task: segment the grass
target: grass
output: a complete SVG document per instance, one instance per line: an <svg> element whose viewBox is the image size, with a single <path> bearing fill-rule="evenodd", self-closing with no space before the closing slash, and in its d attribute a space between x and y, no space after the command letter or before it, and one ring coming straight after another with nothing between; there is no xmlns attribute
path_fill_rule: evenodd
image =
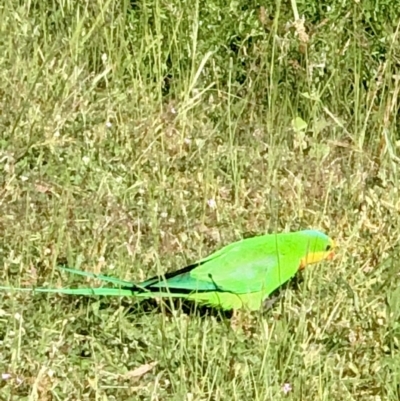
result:
<svg viewBox="0 0 400 401"><path fill-rule="evenodd" d="M0 125L1 285L67 286L97 284L59 273L54 266L63 258L72 266L136 281L155 273L173 270L241 237L268 232L312 228L328 232L341 246L335 261L307 269L298 287L289 286L270 312L247 315L245 324L233 329L225 316L146 307L133 299L88 299L54 295L0 294L0 398L6 400L361 400L398 400L400 391L399 322L399 146L397 110L400 82L396 70L398 31L394 18L378 25L361 1L345 7L333 2L330 10L315 15L313 5L298 4L300 14L306 13L306 38L285 27L293 20L291 6L278 3L270 11L252 2L228 4L212 0L191 3L155 0L147 2L18 2L7 0L0 10Z"/></svg>

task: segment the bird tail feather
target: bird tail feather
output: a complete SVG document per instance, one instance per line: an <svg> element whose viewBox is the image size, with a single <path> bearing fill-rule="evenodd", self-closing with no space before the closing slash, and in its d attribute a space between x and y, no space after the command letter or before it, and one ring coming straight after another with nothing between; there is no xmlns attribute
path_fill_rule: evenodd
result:
<svg viewBox="0 0 400 401"><path fill-rule="evenodd" d="M19 287L4 286L0 286L0 291L17 292L51 293L70 295L95 296L134 296L144 298L171 297L172 298L185 298L189 295L186 293L170 293L167 291L160 290L159 292L146 291L145 286L118 279L114 277L84 271L63 266L57 266L60 270L77 275L96 279L119 286L120 288L103 287L95 288L85 287L87 288L59 288L27 287L23 288Z"/></svg>
<svg viewBox="0 0 400 401"><path fill-rule="evenodd" d="M12 287L0 286L0 291L19 292L47 293L53 293L71 295L97 296L130 296L135 295L134 291L128 289L110 288L105 287L101 288L37 288L33 287L23 288L17 288Z"/></svg>
<svg viewBox="0 0 400 401"><path fill-rule="evenodd" d="M106 282L125 287L130 287L135 286L133 283L110 276L88 272L81 270L71 268L64 266L58 266L59 269L63 271L68 272L73 274L96 279Z"/></svg>
<svg viewBox="0 0 400 401"><path fill-rule="evenodd" d="M109 276L87 272L63 266L57 266L60 270L74 274L92 278L101 280L101 281L113 284L124 288L112 288L108 287L92 288L87 287L85 288L38 288L32 287L24 288L20 288L8 286L0 286L0 291L34 292L43 293L54 293L70 295L101 296L129 296L136 295L136 290L135 292L136 285L124 280L122 280Z"/></svg>

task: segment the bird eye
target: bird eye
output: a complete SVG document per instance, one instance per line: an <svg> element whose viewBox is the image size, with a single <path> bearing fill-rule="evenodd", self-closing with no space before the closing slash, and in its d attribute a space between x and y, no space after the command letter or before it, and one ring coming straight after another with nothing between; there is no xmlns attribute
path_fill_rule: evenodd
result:
<svg viewBox="0 0 400 401"><path fill-rule="evenodd" d="M331 245L327 245L326 247L326 251L332 250L330 249L332 248Z"/></svg>

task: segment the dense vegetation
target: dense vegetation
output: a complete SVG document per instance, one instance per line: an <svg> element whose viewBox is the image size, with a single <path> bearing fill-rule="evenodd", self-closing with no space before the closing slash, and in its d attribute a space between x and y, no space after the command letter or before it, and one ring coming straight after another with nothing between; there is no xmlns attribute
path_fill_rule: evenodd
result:
<svg viewBox="0 0 400 401"><path fill-rule="evenodd" d="M400 359L398 350L400 330L399 242L400 234L398 99L400 87L400 3L389 1L309 1L264 3L257 1L188 0L25 1L5 0L0 12L0 284L18 286L74 286L99 284L61 274L55 267L62 259L76 267L133 280L180 267L238 238L266 232L315 228L328 232L341 246L335 261L307 269L299 283L288 287L273 308L262 314L243 314L236 323L225 316L140 304L135 299L87 299L53 295L0 293L0 398L6 400L327 400L398 401L400 394ZM295 21L296 11L305 19Z"/></svg>

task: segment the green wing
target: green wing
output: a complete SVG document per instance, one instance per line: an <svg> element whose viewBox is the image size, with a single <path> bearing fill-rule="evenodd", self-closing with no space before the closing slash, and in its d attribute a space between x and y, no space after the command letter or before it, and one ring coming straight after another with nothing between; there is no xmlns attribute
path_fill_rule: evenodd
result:
<svg viewBox="0 0 400 401"><path fill-rule="evenodd" d="M294 275L299 268L301 256L293 252L290 241L281 242L277 243L275 236L268 235L243 240L225 247L199 262L199 265L187 271L184 269L166 276L162 279L152 278L140 285L152 290L157 289L162 290L211 291L229 292L237 294L244 294L256 292L270 293L280 286Z"/></svg>

